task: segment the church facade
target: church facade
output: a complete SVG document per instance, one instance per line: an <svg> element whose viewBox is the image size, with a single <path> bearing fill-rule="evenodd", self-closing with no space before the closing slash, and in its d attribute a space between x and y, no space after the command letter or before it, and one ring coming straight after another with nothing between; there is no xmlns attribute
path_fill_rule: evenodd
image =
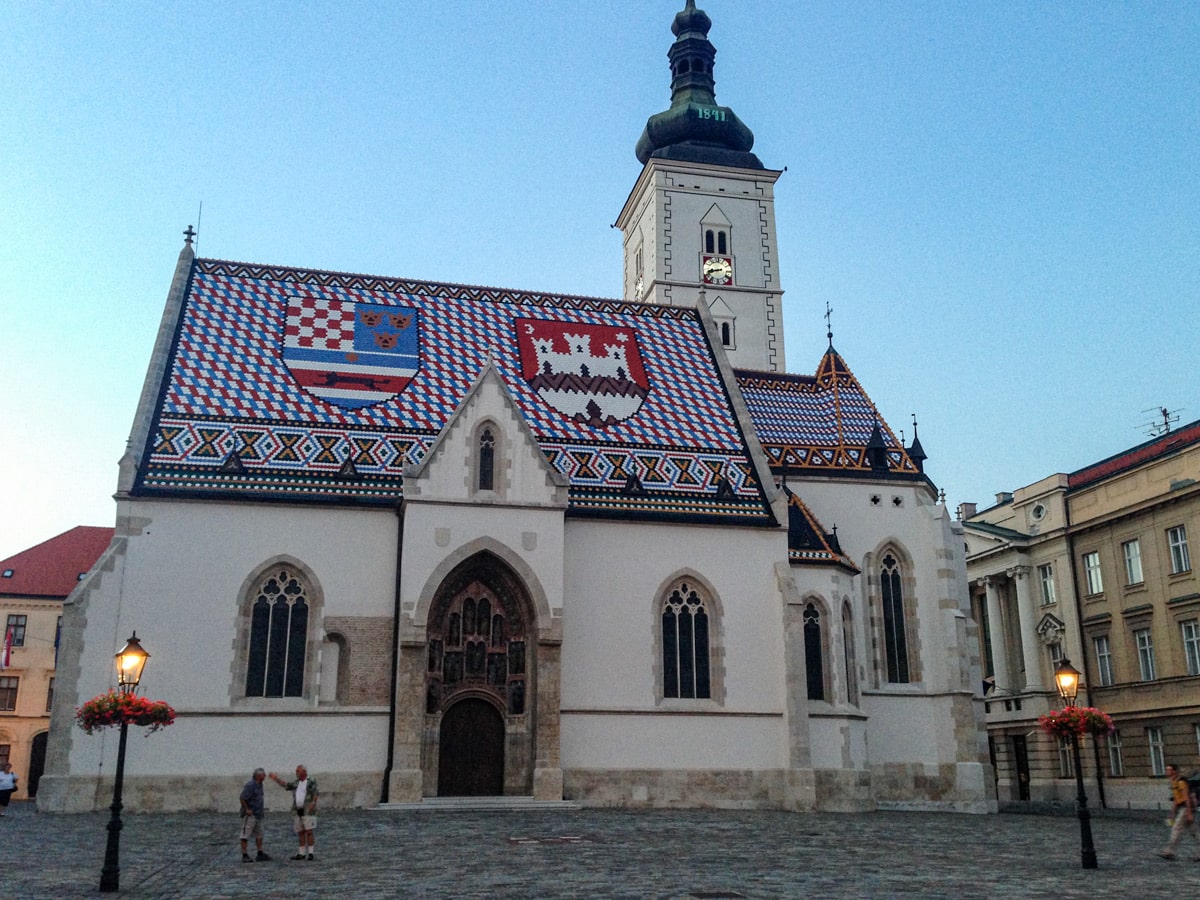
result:
<svg viewBox="0 0 1200 900"><path fill-rule="evenodd" d="M689 0L673 22L671 109L650 118L636 152L644 168L619 217L626 253L621 301L234 263L181 253L119 477L114 543L68 601L41 809L78 812L108 805L117 740L72 728L73 707L113 684L112 655L135 628L152 657L142 691L177 708L178 722L148 741L129 741L125 801L133 809L227 808L250 769L305 765L321 779L325 806L364 806L450 796L518 796L594 805L863 810L884 806L986 812L995 808L982 716L978 638L969 610L962 535L923 470L924 450L899 442L831 342L812 375L786 374L771 171L752 152L752 133L714 97L710 19Z"/></svg>

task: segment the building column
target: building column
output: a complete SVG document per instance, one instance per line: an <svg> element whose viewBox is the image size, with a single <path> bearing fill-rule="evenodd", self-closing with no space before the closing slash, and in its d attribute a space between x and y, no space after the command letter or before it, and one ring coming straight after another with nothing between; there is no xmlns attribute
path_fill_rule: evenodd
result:
<svg viewBox="0 0 1200 900"><path fill-rule="evenodd" d="M991 647L996 688L1010 692L1014 692L1008 661L1004 626L1001 609L997 580L995 576L985 576L982 580L985 587L989 632L989 639Z"/></svg>
<svg viewBox="0 0 1200 900"><path fill-rule="evenodd" d="M1045 691L1042 675L1041 642L1036 631L1036 611L1033 606L1030 591L1030 578L1031 568L1027 566L1017 566L1008 573L1015 579L1019 621L1025 670L1025 691L1030 692Z"/></svg>

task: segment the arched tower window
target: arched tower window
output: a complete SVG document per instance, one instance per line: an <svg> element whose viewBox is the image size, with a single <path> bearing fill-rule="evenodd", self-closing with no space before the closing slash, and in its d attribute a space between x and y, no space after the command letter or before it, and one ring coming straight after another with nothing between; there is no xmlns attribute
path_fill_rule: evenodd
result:
<svg viewBox="0 0 1200 900"><path fill-rule="evenodd" d="M713 229L706 229L705 234L705 252L711 253L715 252L715 233Z"/></svg>
<svg viewBox="0 0 1200 900"><path fill-rule="evenodd" d="M888 683L906 683L910 681L903 583L901 568L894 555L887 552L882 561L880 571L884 648Z"/></svg>
<svg viewBox="0 0 1200 900"><path fill-rule="evenodd" d="M709 616L704 599L692 583L686 580L678 583L669 593L663 603L661 617L663 660L663 698L702 699L711 698L710 671Z"/></svg>
<svg viewBox="0 0 1200 900"><path fill-rule="evenodd" d="M807 695L809 700L826 700L825 687L822 631L820 621L820 612L814 604L809 602L804 609L803 622L807 683Z"/></svg>
<svg viewBox="0 0 1200 900"><path fill-rule="evenodd" d="M722 255L728 254L728 248L727 233L723 230L719 230L717 233L717 252Z"/></svg>
<svg viewBox="0 0 1200 900"><path fill-rule="evenodd" d="M490 427L483 429L479 436L478 457L478 490L494 490L495 438Z"/></svg>
<svg viewBox="0 0 1200 900"><path fill-rule="evenodd" d="M251 605L248 662L245 693L249 697L299 697L304 695L304 680L310 607L307 586L297 571L287 565L277 565L268 570L256 586Z"/></svg>
<svg viewBox="0 0 1200 900"><path fill-rule="evenodd" d="M725 321L720 323L722 345L729 348L732 344L732 326L730 322Z"/></svg>

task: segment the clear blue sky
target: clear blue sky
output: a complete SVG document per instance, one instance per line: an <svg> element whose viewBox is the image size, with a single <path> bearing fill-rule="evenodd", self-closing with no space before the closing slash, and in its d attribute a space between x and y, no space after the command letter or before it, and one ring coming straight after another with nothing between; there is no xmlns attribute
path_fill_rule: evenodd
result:
<svg viewBox="0 0 1200 900"><path fill-rule="evenodd" d="M184 230L202 205L201 256L609 297L621 291L621 238L611 226L640 170L632 149L647 117L669 105L669 25L682 0L269 3L0 3L0 558L80 524L112 525L116 475ZM1166 406L1190 422L1200 411L1200 3L795 2L700 0L713 21L718 102L733 107L756 134L755 150L769 168L787 168L776 191L789 370L811 374L825 348L824 303L832 304L835 344L893 427L911 436L910 413L917 412L930 473L954 506L1080 467L1143 441L1148 409Z"/></svg>

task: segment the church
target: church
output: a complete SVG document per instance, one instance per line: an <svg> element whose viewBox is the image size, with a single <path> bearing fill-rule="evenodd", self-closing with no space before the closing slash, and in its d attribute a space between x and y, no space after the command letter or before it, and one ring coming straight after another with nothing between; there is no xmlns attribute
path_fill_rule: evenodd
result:
<svg viewBox="0 0 1200 900"><path fill-rule="evenodd" d="M423 803L437 798L494 796L606 806L861 811L882 808L994 811L994 789L983 724L977 627L970 617L962 532L925 472L922 444L899 441L831 341L810 375L787 373L773 193L779 175L752 153L754 135L730 108L716 104L711 19L690 0L672 21L670 108L649 118L635 151L643 167L617 219L624 245L623 298L609 299L250 264L194 256L191 229L180 254L117 482L115 538L67 601L41 810L90 811L109 805L118 740L112 731L89 736L73 726L74 707L114 685L113 655L134 630L152 657L141 692L176 708L177 723L146 740L130 739L123 781L128 810L228 809L254 766L285 771L301 762L320 780L324 808Z"/></svg>

